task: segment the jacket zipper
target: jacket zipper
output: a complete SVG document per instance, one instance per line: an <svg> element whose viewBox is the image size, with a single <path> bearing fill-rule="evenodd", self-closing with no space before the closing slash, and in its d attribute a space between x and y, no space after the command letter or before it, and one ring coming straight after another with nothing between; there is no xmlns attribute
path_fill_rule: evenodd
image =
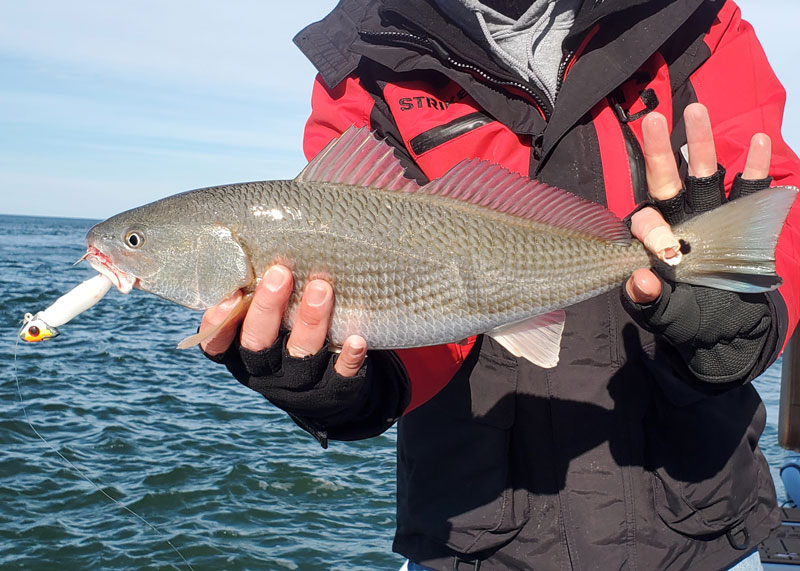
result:
<svg viewBox="0 0 800 571"><path fill-rule="evenodd" d="M619 123L625 144L630 166L631 182L634 199L637 204L646 201L648 197L645 163L643 149L628 122L639 119L653 110L658 106L658 101L652 89L645 89L640 97L645 105L644 109L632 115L625 111L619 101L622 99L621 95L612 94L609 98L609 103Z"/></svg>
<svg viewBox="0 0 800 571"><path fill-rule="evenodd" d="M421 133L409 140L408 143L411 151L417 156L421 155L453 139L495 121L495 120L482 111L477 111L463 116L444 124L439 125Z"/></svg>
<svg viewBox="0 0 800 571"><path fill-rule="evenodd" d="M531 167L531 173L537 173L540 166L543 155L543 146L545 128L531 139L532 153L533 158L537 166L535 168ZM556 99L563 84L568 66L574 57L576 52L570 49L563 57L559 66L557 78L556 90L554 96ZM545 118L548 123L552 113L552 106L550 114L546 114Z"/></svg>
<svg viewBox="0 0 800 571"><path fill-rule="evenodd" d="M365 39L390 38L401 43L406 42L418 47L422 47L449 64L453 67L469 71L478 76L487 82L517 88L530 96L543 114L547 123L552 116L553 108L549 101L536 89L522 82L498 78L471 64L455 59L439 44L430 39L406 32L383 31L379 32L361 31L360 35ZM557 96L563 84L568 66L576 54L576 50L569 50L563 58L559 66L555 96ZM531 138L533 156L537 163L541 160L544 131Z"/></svg>
<svg viewBox="0 0 800 571"><path fill-rule="evenodd" d="M393 39L401 42L405 41L426 49L455 68L469 71L478 76L487 82L499 85L514 87L524 92L530 96L542 112L548 122L552 114L552 106L547 99L534 88L521 82L503 79L490 75L483 70L471 64L453 58L438 42L406 32L396 32L386 31L378 32L360 31L361 37L374 38L380 37Z"/></svg>
<svg viewBox="0 0 800 571"><path fill-rule="evenodd" d="M451 65L472 71L486 80L500 85L511 86L518 88L525 92L532 97L534 101L544 114L545 120L549 121L552 114L552 107L549 102L544 99L537 91L522 83L513 81L498 79L487 74L482 70L473 65L460 62L447 55L447 60Z"/></svg>
<svg viewBox="0 0 800 571"><path fill-rule="evenodd" d="M565 55L561 62L559 67L557 80L556 91L555 95L557 96L563 84L565 77L567 68L574 57L576 52L573 50L569 50Z"/></svg>
<svg viewBox="0 0 800 571"><path fill-rule="evenodd" d="M631 174L631 181L634 197L634 201L638 204L648 200L648 195L645 174L645 164L643 151L631 127L626 122L620 122L620 126L626 146Z"/></svg>

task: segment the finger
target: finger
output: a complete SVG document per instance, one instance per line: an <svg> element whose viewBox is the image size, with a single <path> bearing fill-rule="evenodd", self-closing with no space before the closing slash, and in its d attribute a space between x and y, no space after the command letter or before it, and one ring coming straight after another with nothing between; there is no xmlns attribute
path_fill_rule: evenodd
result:
<svg viewBox="0 0 800 571"><path fill-rule="evenodd" d="M213 356L220 355L226 351L236 336L237 330L243 318L237 318L226 324L212 337L203 340L200 344L202 350L209 355ZM230 312L235 308L242 296L242 292L238 289L235 293L218 304L206 310L203 315L198 333L203 333L208 330L216 328L219 324L223 322Z"/></svg>
<svg viewBox="0 0 800 571"><path fill-rule="evenodd" d="M661 282L655 274L648 269L643 268L634 271L632 275L626 283L626 291L630 299L638 304L645 304L653 302L660 296L662 287Z"/></svg>
<svg viewBox="0 0 800 571"><path fill-rule="evenodd" d="M769 172L771 157L771 141L768 135L759 132L752 137L749 150L744 169L742 172L742 178L748 180L758 180L763 179L769 176Z"/></svg>
<svg viewBox="0 0 800 571"><path fill-rule="evenodd" d="M676 196L682 187L682 183L671 147L669 130L665 117L659 113L653 112L645 117L642 122L643 144L643 152L645 160L646 176L650 196L656 200L666 200Z"/></svg>
<svg viewBox="0 0 800 571"><path fill-rule="evenodd" d="M700 178L712 176L718 170L717 160L711 124L707 108L699 103L694 103L687 106L684 112L689 160L689 175Z"/></svg>
<svg viewBox="0 0 800 571"><path fill-rule="evenodd" d="M637 211L631 218L631 233L652 253L669 265L675 265L681 260L680 244L662 215L656 209L647 207Z"/></svg>
<svg viewBox="0 0 800 571"><path fill-rule="evenodd" d="M292 331L287 342L287 352L294 357L304 357L315 354L324 346L329 328L334 299L332 286L326 281L317 279L309 282L305 288L294 323Z"/></svg>
<svg viewBox="0 0 800 571"><path fill-rule="evenodd" d="M359 336L355 335L347 338L344 343L334 366L334 371L340 375L346 377L351 377L358 373L364 362L367 348L365 340Z"/></svg>
<svg viewBox="0 0 800 571"><path fill-rule="evenodd" d="M260 351L273 345L277 339L285 310L293 287L292 273L289 269L281 265L276 265L269 268L255 290L252 303L244 319L241 330L240 341L241 346L251 351Z"/></svg>

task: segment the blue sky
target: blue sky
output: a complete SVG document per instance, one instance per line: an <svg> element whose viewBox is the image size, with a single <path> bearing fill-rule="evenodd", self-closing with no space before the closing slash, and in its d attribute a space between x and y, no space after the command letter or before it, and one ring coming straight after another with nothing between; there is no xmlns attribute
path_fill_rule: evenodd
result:
<svg viewBox="0 0 800 571"><path fill-rule="evenodd" d="M182 190L224 183L294 177L305 163L301 150L302 126L309 110L310 87L315 72L290 40L305 24L323 17L336 3L331 0L307 0L292 3L251 0L236 0L224 3L201 0L114 2L95 0L13 2L0 0L0 207L1 213L101 218ZM745 17L753 23L778 74L790 93L783 135L800 150L800 79L795 71L800 55L795 24L800 20L800 3L795 0L744 0L740 2Z"/></svg>

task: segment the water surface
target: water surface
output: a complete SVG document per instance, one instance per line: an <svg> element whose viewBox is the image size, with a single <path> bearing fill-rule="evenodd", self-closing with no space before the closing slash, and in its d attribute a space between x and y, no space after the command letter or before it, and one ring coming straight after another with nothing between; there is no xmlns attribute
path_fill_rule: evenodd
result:
<svg viewBox="0 0 800 571"><path fill-rule="evenodd" d="M102 302L64 327L62 337L41 345L16 344L16 334L23 312L41 310L79 282L96 274L86 264L70 267L84 252L83 238L92 221L0 215L0 397L3 409L0 447L0 569L51 570L55 562L65 569L189 569L164 540L168 539L197 570L292 569L397 569L403 561L390 551L394 522L395 432L357 443L335 443L326 451L259 395L238 384L221 366L210 363L197 350L177 351L175 343L196 329L200 314L137 291L126 296L112 290ZM776 479L785 454L777 445L777 408L779 397L779 369L776 365L755 382L768 407L768 424L761 442ZM33 424L54 447L114 497L162 530L161 536L114 504L67 466L34 435L26 422L13 373L14 352L23 403Z"/></svg>

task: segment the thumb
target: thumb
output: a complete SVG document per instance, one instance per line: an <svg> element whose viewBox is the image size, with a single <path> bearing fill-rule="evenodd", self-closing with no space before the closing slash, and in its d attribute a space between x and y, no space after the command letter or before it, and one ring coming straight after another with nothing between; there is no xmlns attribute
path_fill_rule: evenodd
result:
<svg viewBox="0 0 800 571"><path fill-rule="evenodd" d="M662 286L661 281L651 270L642 268L634 271L626 283L625 288L627 295L634 303L642 305L651 303L657 299L661 294Z"/></svg>
<svg viewBox="0 0 800 571"><path fill-rule="evenodd" d="M342 347L342 349L334 365L334 371L344 377L351 377L356 375L363 365L367 351L366 342L362 337L354 335L347 338Z"/></svg>
<svg viewBox="0 0 800 571"><path fill-rule="evenodd" d="M233 341L236 336L239 325L244 317L244 314L228 323L218 331L211 337L204 340L200 343L201 348L207 355L214 356L220 355L226 351ZM202 333L217 326L224 321L240 302L242 295L241 290L236 290L232 295L216 305L206 310L202 318L199 333Z"/></svg>

